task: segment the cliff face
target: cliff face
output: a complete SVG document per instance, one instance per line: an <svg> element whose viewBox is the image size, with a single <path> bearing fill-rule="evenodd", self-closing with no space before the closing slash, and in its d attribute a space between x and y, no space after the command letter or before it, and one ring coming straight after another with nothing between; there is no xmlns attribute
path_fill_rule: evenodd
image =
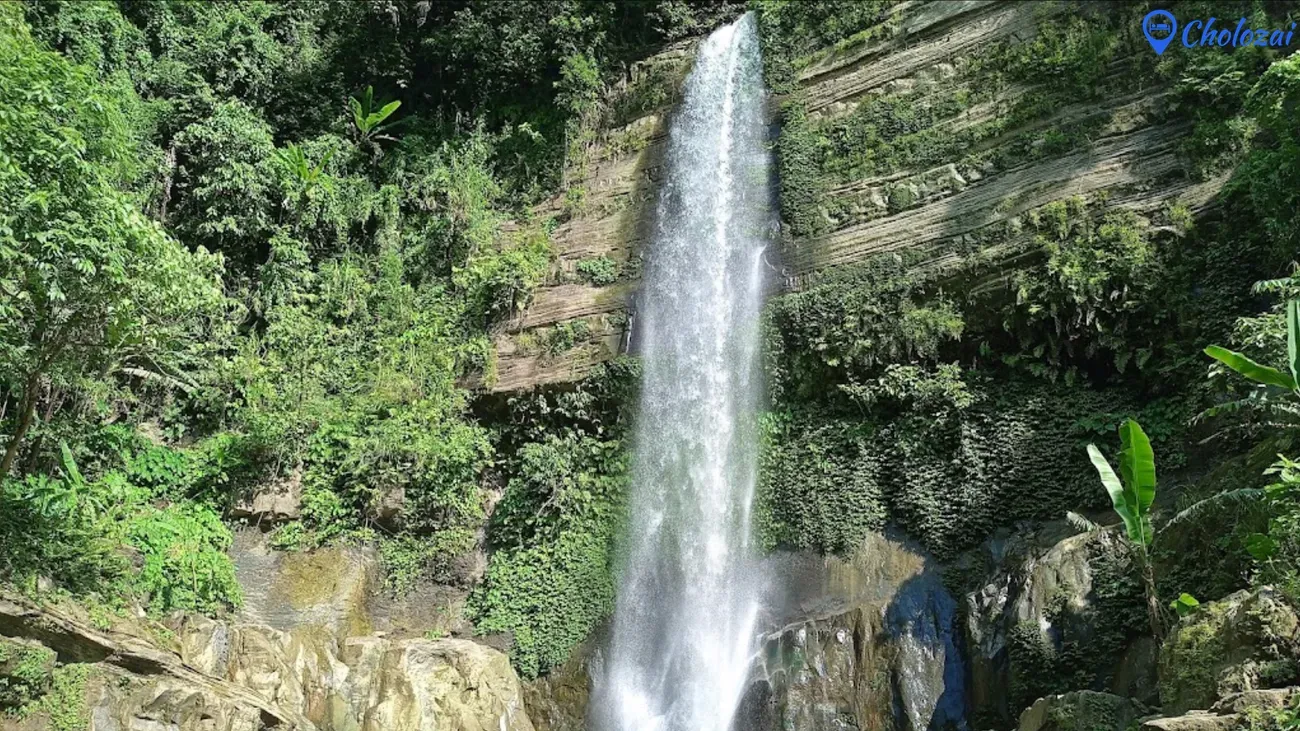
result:
<svg viewBox="0 0 1300 731"><path fill-rule="evenodd" d="M1033 229L1025 216L1055 201L1079 200L1097 216L1128 210L1156 229L1170 226L1171 211L1194 216L1211 204L1228 174L1200 175L1186 152L1192 125L1135 28L1090 7L1068 2L1021 3L998 0L893 3L871 24L831 47L802 50L786 83L775 83L779 117L785 288L797 291L826 272L889 254L902 256L915 273L959 273L965 265L981 270L978 285L988 289L1033 259ZM496 340L498 360L494 391L512 391L543 384L577 380L625 349L630 305L635 295L641 249L650 226L666 120L691 60L691 44L680 44L637 64L609 106L620 111L589 123L582 163L569 169L569 193L536 211L562 220L553 233L555 260L548 281Z"/></svg>
<svg viewBox="0 0 1300 731"><path fill-rule="evenodd" d="M588 121L572 143L582 149L566 172L566 193L536 210L533 215L561 220L552 233L553 263L546 282L535 291L530 305L496 337L497 375L490 388L495 391L512 391L545 384L578 380L587 375L592 367L619 354L624 349L632 302L639 282L641 249L651 223L667 122L693 58L694 42L683 42L634 64L623 84L611 90L604 116Z"/></svg>
<svg viewBox="0 0 1300 731"><path fill-rule="evenodd" d="M1126 209L1153 218L1176 202L1194 212L1209 204L1224 178L1195 179L1180 148L1191 128L1152 69L1155 57L1141 44L1135 23L1122 23L1093 6L1061 2L1033 3L964 0L932 3L902 2L883 13L881 22L834 46L799 57L793 87L787 95L781 146L789 283L796 288L819 272L890 252L906 252L907 260L919 270L945 269L973 259L999 260L1009 268L1030 237L1021 224L1023 214L1051 202L1081 196L1107 209ZM1075 26L1085 13L1092 33Z"/></svg>

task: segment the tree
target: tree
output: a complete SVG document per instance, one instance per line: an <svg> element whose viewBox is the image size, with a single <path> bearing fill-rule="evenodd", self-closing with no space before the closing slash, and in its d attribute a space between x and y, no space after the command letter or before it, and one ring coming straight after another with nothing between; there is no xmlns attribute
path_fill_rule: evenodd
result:
<svg viewBox="0 0 1300 731"><path fill-rule="evenodd" d="M1148 614L1153 636L1159 641L1163 635L1163 623L1150 556L1150 547L1153 536L1150 509L1155 497L1156 477L1153 451L1148 437L1136 421L1128 419L1119 428L1122 447L1120 458L1121 477L1116 475L1110 464L1095 445L1089 444L1087 448L1091 460L1112 501L1112 505L1123 521L1128 539L1135 549L1146 590Z"/></svg>
<svg viewBox="0 0 1300 731"><path fill-rule="evenodd" d="M72 64L59 54L39 49L13 9L0 8L0 384L4 389L4 406L16 402L14 426L0 461L0 478L8 474L34 421L37 404L54 391L72 391L86 378L112 377L124 369L181 380L173 355L199 339L208 316L219 309L222 295L216 277L220 262L204 252L188 253L140 211L137 199L125 190L133 179L138 153L124 109L131 90L103 83L89 70Z"/></svg>

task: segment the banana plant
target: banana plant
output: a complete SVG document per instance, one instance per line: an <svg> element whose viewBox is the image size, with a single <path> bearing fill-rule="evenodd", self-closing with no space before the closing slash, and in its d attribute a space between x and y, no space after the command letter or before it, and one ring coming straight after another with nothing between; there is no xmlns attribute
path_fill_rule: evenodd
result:
<svg viewBox="0 0 1300 731"><path fill-rule="evenodd" d="M1294 394L1300 395L1300 338L1300 300L1289 300L1286 305L1287 321L1288 362L1289 373L1263 365L1240 353L1215 345L1208 346L1203 352L1249 379L1266 385L1280 387Z"/></svg>
<svg viewBox="0 0 1300 731"><path fill-rule="evenodd" d="M310 165L301 147L291 142L285 149L275 149L274 155L292 174L308 186L315 184L319 179L325 167L330 161L334 154L334 150L329 150L315 166Z"/></svg>
<svg viewBox="0 0 1300 731"><path fill-rule="evenodd" d="M1156 476L1153 451L1148 437L1136 421L1128 419L1119 428L1122 447L1120 458L1120 468L1122 476L1117 476L1110 464L1095 445L1090 444L1087 448L1091 460L1112 502L1113 508L1123 521L1130 541L1144 549L1150 546L1152 530L1149 512L1155 496Z"/></svg>
<svg viewBox="0 0 1300 731"><path fill-rule="evenodd" d="M1246 397L1211 407L1198 416L1197 420L1243 411L1250 411L1260 415L1263 419L1254 425L1270 429L1281 438L1278 445L1279 450L1289 447L1293 435L1300 427L1300 298L1286 302L1288 361L1286 371L1258 363L1244 354L1216 345L1209 346L1203 351L1209 356L1250 380L1263 385Z"/></svg>
<svg viewBox="0 0 1300 731"><path fill-rule="evenodd" d="M1111 500L1113 508L1123 522L1129 542L1134 546L1146 589L1148 614L1153 635L1158 641L1163 637L1163 618L1158 598L1152 564L1150 558L1150 547L1153 535L1150 511L1155 498L1157 483L1154 454L1148 437L1136 420L1128 419L1119 428L1121 447L1119 476L1095 445L1088 444L1087 451Z"/></svg>
<svg viewBox="0 0 1300 731"><path fill-rule="evenodd" d="M348 101L353 118L354 124L363 140L369 140L373 138L392 139L385 136L377 136L376 134L384 123L401 105L400 99L393 101L375 110L373 86L368 86L362 98L350 97Z"/></svg>

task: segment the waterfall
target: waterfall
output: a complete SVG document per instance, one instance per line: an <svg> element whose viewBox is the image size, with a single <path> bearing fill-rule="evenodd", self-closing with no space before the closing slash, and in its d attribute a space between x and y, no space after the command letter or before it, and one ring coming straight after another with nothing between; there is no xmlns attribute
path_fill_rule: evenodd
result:
<svg viewBox="0 0 1300 731"><path fill-rule="evenodd" d="M609 649L597 682L591 713L594 727L610 731L728 731L742 694L757 644L756 626L763 580L751 545L750 515L756 479L756 416L762 389L758 359L759 317L764 286L764 250L772 237L774 209L769 179L771 168L756 21L750 13L703 41L669 132L666 164L636 322L644 369L626 547Z"/></svg>

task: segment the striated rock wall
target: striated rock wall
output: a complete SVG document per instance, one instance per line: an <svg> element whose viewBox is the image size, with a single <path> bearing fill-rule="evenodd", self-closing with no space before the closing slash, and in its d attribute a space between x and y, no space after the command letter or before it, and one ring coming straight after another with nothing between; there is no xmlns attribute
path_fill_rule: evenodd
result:
<svg viewBox="0 0 1300 731"><path fill-rule="evenodd" d="M616 356L624 349L632 301L639 281L641 248L648 232L667 130L666 123L692 62L695 40L678 44L633 65L624 84L610 90L605 113L577 161L566 171L565 194L536 209L534 216L561 220L551 235L554 260L546 282L534 292L531 303L495 337L497 360L495 381L488 382L492 391L513 391L537 385L578 380L598 364Z"/></svg>
<svg viewBox="0 0 1300 731"><path fill-rule="evenodd" d="M854 40L800 59L794 87L785 98L781 144L788 286L798 288L825 271L889 252L904 253L918 270L943 271L969 261L1001 261L1004 269L1022 265L1017 256L1031 237L1021 231L1020 216L1052 201L1079 196L1106 209L1125 208L1149 219L1176 203L1194 213L1208 205L1225 180L1191 177L1180 145L1191 130L1154 70L1153 54L1142 54L1136 22L1122 24L1095 4L1064 2L1023 3L1004 0L898 2L877 27L864 29ZM1093 27L1109 27L1111 36L1089 36L1095 57L1067 58L1081 51L1062 38L1073 15L1094 13ZM1049 55L1060 47L1068 57L1035 62L1034 53Z"/></svg>

